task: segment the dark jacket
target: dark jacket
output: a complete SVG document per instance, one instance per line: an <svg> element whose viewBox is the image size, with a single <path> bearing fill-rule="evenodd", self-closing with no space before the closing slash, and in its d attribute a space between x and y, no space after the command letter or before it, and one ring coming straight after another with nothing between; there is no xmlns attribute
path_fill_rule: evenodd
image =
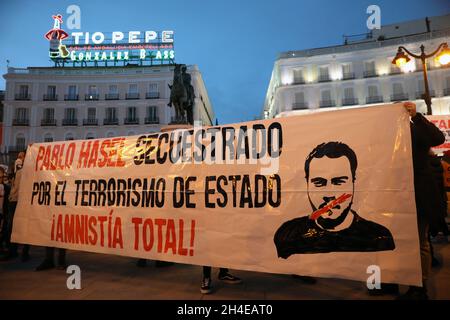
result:
<svg viewBox="0 0 450 320"><path fill-rule="evenodd" d="M435 207L436 195L438 192L429 161L429 152L430 148L444 143L445 139L444 135L435 125L430 122L421 114L417 113L411 120L411 130L412 148L414 175L414 181L416 205L417 213L419 218L428 220L432 224L436 222L436 216Z"/></svg>

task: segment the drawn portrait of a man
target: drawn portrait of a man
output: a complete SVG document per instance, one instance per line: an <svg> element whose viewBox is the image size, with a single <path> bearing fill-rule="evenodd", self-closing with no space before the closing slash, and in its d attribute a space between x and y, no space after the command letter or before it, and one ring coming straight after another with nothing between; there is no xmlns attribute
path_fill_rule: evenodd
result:
<svg viewBox="0 0 450 320"><path fill-rule="evenodd" d="M307 184L307 195L313 212L309 215L293 219L282 224L275 233L274 240L276 246L278 257L286 259L293 254L305 254L335 252L362 252L394 250L395 246L392 234L386 227L363 218L356 212L352 208L356 177L357 159L355 152L346 144L339 142L327 142L319 145L309 154L304 164L305 176Z"/></svg>

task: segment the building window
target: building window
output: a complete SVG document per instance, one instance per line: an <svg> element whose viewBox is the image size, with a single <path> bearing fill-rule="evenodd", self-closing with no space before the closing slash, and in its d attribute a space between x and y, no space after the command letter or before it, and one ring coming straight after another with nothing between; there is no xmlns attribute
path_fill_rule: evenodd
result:
<svg viewBox="0 0 450 320"><path fill-rule="evenodd" d="M116 114L116 108L112 107L108 107L110 108L106 108L105 113L104 125L116 125L118 124L118 120Z"/></svg>
<svg viewBox="0 0 450 320"><path fill-rule="evenodd" d="M150 106L148 107L147 108L147 112L145 122L146 124L159 123L159 118L157 115L157 106Z"/></svg>
<svg viewBox="0 0 450 320"><path fill-rule="evenodd" d="M44 95L44 100L49 100L49 101L53 100L57 100L56 95L56 86L51 85L53 86L47 86L47 93L45 97Z"/></svg>
<svg viewBox="0 0 450 320"><path fill-rule="evenodd" d="M46 133L48 134L45 134L44 138L44 142L52 142L54 141L53 137L50 133Z"/></svg>
<svg viewBox="0 0 450 320"><path fill-rule="evenodd" d="M63 126L68 125L77 125L77 118L76 109L74 108L66 108L65 111L65 116L63 120Z"/></svg>
<svg viewBox="0 0 450 320"><path fill-rule="evenodd" d="M55 109L53 108L47 108L43 109L43 118L41 122L41 125L44 126L52 125L56 125L56 122L54 117Z"/></svg>
<svg viewBox="0 0 450 320"><path fill-rule="evenodd" d="M95 85L89 85L88 89L88 93L89 95L93 95L97 94L97 86Z"/></svg>
<svg viewBox="0 0 450 320"><path fill-rule="evenodd" d="M158 83L150 83L149 86L149 91L146 96L147 99L157 99L159 98Z"/></svg>
<svg viewBox="0 0 450 320"><path fill-rule="evenodd" d="M83 125L98 125L98 122L96 116L96 108L88 108L87 111L87 119L83 120Z"/></svg>
<svg viewBox="0 0 450 320"><path fill-rule="evenodd" d="M418 99L422 99L422 96L425 92L425 86L423 78L419 78L417 81L417 87L416 98ZM431 97L435 97L435 91L432 89L431 82L428 83L429 87L429 92Z"/></svg>
<svg viewBox="0 0 450 320"><path fill-rule="evenodd" d="M76 85L69 85L68 88L68 93L65 97L65 100L78 100L77 89Z"/></svg>
<svg viewBox="0 0 450 320"><path fill-rule="evenodd" d="M370 104L371 103L376 103L383 102L383 98L379 93L378 86L376 85L369 85L368 88L368 94L366 99L366 103Z"/></svg>
<svg viewBox="0 0 450 320"><path fill-rule="evenodd" d="M294 102L292 108L293 110L298 109L307 109L308 107L305 101L305 99L304 92L296 92L294 98Z"/></svg>
<svg viewBox="0 0 450 320"><path fill-rule="evenodd" d="M331 91L329 90L325 90L321 91L321 96L320 107L330 107L334 106L334 102L331 98Z"/></svg>
<svg viewBox="0 0 450 320"><path fill-rule="evenodd" d="M115 132L111 131L109 131L108 133L107 131L106 137L108 138L115 137L116 136Z"/></svg>
<svg viewBox="0 0 450 320"><path fill-rule="evenodd" d="M303 73L303 69L294 69L293 72L293 80L294 84L302 84L306 81L304 81Z"/></svg>
<svg viewBox="0 0 450 320"><path fill-rule="evenodd" d="M444 89L444 95L446 96L450 96L450 77L447 77L446 80L446 87Z"/></svg>
<svg viewBox="0 0 450 320"><path fill-rule="evenodd" d="M138 85L136 84L130 84L129 87L129 93L138 93Z"/></svg>
<svg viewBox="0 0 450 320"><path fill-rule="evenodd" d="M16 147L17 151L22 151L26 149L26 141L24 135L20 134L16 136Z"/></svg>
<svg viewBox="0 0 450 320"><path fill-rule="evenodd" d="M91 132L88 132L86 135L86 139L89 139L87 140L91 139L95 139L95 134Z"/></svg>
<svg viewBox="0 0 450 320"><path fill-rule="evenodd" d="M352 79L354 78L354 74L351 69L351 64L343 64L342 67L342 71L343 79Z"/></svg>
<svg viewBox="0 0 450 320"><path fill-rule="evenodd" d="M19 120L28 120L28 109L26 108L17 108L16 111L16 119Z"/></svg>
<svg viewBox="0 0 450 320"><path fill-rule="evenodd" d="M349 87L344 89L344 97L342 103L343 106L353 105L357 104L357 100L354 96L354 91L353 87Z"/></svg>
<svg viewBox="0 0 450 320"><path fill-rule="evenodd" d="M109 85L109 93L112 94L117 94L118 92L118 86L116 85Z"/></svg>
<svg viewBox="0 0 450 320"><path fill-rule="evenodd" d="M364 64L364 77L371 77L376 76L375 66L375 62L373 61L366 61Z"/></svg>
<svg viewBox="0 0 450 320"><path fill-rule="evenodd" d="M96 109L94 108L88 108L88 120L92 120L96 119Z"/></svg>
<svg viewBox="0 0 450 320"><path fill-rule="evenodd" d="M15 99L18 100L29 100L30 98L29 94L28 85L20 85L19 88L19 93L15 95Z"/></svg>
<svg viewBox="0 0 450 320"><path fill-rule="evenodd" d="M319 68L319 82L330 81L329 75L329 71L328 66L322 66L320 67Z"/></svg>
<svg viewBox="0 0 450 320"><path fill-rule="evenodd" d="M66 133L65 138L66 141L69 141L74 140L74 137L73 133Z"/></svg>
<svg viewBox="0 0 450 320"><path fill-rule="evenodd" d="M127 109L127 113L126 118L124 123L127 124L138 124L139 122L138 118L137 117L137 108L135 107L128 107Z"/></svg>
<svg viewBox="0 0 450 320"><path fill-rule="evenodd" d="M398 83L393 83L393 85L392 89L393 93L391 96L391 101L403 101L408 99L408 95L404 93L402 83L396 82Z"/></svg>

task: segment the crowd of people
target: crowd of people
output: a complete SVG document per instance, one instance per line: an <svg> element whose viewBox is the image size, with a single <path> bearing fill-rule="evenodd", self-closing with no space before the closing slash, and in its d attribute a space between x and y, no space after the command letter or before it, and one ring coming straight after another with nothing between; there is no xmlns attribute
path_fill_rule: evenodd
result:
<svg viewBox="0 0 450 320"><path fill-rule="evenodd" d="M431 240L441 236L447 240L449 233L448 226L446 222L447 210L447 192L450 192L450 151L444 153L442 158L433 153L432 148L441 144L445 141L445 137L441 131L421 114L416 111L416 104L405 101L404 106L411 118L410 125L411 129L412 155L414 175L415 198L419 236L421 264L422 268L422 287L411 286L405 294L399 295L397 299L428 300L427 283L431 268L441 264L435 256ZM11 242L11 237L15 212L18 200L25 153L21 152L15 162L11 174L7 175L4 168L0 166L0 262L18 258L19 252L18 244ZM56 268L66 270L66 249L58 249L58 259L55 265L55 248L46 248L45 258L40 265L36 267L36 272ZM212 293L212 267L204 266L200 291L204 294ZM370 295L399 294L399 284L382 283L381 288L368 290ZM219 268L218 279L226 283L235 284L243 283L241 279L233 275L225 268ZM20 257L22 262L27 262L30 258L30 245L23 245ZM317 280L311 277L296 275L292 276L308 284L315 284ZM165 267L174 264L168 262L156 261L156 267ZM136 265L140 267L146 267L146 259L138 259Z"/></svg>

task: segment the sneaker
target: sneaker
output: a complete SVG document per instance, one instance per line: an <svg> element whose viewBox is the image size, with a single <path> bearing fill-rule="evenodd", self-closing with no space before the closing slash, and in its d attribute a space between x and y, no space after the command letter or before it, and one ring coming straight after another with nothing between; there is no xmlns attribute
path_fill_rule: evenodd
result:
<svg viewBox="0 0 450 320"><path fill-rule="evenodd" d="M226 283L233 284L238 284L242 283L242 280L239 278L234 276L229 273L224 273L226 274L219 275L218 279Z"/></svg>
<svg viewBox="0 0 450 320"><path fill-rule="evenodd" d="M308 284L316 284L317 282L317 280L313 277L309 276L305 276L297 275L293 274L292 276L293 278L301 280L303 283Z"/></svg>
<svg viewBox="0 0 450 320"><path fill-rule="evenodd" d="M211 279L212 278L203 278L201 288L200 290L202 294L208 294L212 292Z"/></svg>
<svg viewBox="0 0 450 320"><path fill-rule="evenodd" d="M399 288L398 284L386 283L381 283L381 288L379 289L368 289L368 294L371 296L379 296L389 294L398 295L399 293Z"/></svg>
<svg viewBox="0 0 450 320"><path fill-rule="evenodd" d="M53 269L55 266L53 261L45 260L37 267L36 267L35 271L41 271L51 269Z"/></svg>

